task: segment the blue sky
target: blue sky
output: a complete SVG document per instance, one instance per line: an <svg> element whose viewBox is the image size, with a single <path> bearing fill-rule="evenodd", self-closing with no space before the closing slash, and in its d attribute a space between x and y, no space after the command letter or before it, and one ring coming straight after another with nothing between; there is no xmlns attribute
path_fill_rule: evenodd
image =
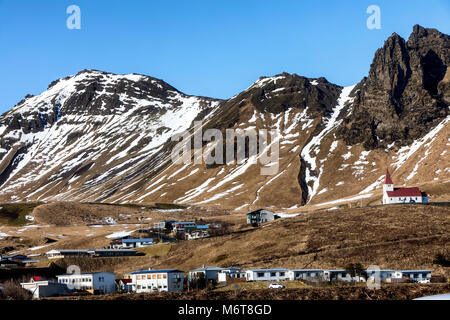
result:
<svg viewBox="0 0 450 320"><path fill-rule="evenodd" d="M90 68L117 73L142 73L162 79L185 93L222 98L228 98L245 89L259 77L273 75L284 71L310 77L325 76L329 81L342 85L354 84L367 74L375 51L391 33L396 32L407 39L414 24L435 28L450 34L450 1L446 0L385 0L293 1L213 0L206 1L102 0L44 0L36 1L0 0L0 113L4 112L12 107L28 93L38 94L45 90L51 81ZM381 30L369 30L366 26L367 6L377 4L381 10ZM68 30L66 8L73 3L81 8L81 30Z"/></svg>

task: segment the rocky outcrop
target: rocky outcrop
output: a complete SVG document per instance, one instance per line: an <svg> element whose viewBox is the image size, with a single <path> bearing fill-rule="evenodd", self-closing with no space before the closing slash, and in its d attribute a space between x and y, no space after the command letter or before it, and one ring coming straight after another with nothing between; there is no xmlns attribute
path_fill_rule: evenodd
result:
<svg viewBox="0 0 450 320"><path fill-rule="evenodd" d="M434 29L426 29L416 24L407 42L395 32L376 53L367 78L363 79L355 89L355 99L351 115L346 118L338 132L338 137L343 138L348 145L363 143L366 149L383 148L392 143L402 146L408 144L424 135L441 120L448 116L449 98L449 80L448 67L450 60L450 40L448 36Z"/></svg>

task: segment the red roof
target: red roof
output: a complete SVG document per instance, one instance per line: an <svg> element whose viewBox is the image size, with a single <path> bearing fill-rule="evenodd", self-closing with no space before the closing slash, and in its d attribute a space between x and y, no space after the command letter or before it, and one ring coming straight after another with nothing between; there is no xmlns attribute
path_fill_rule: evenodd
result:
<svg viewBox="0 0 450 320"><path fill-rule="evenodd" d="M388 170L389 169L386 169L386 173L385 177L384 184L393 184L392 180L390 176L390 174Z"/></svg>
<svg viewBox="0 0 450 320"><path fill-rule="evenodd" d="M390 197L420 197L423 195L422 194L418 187L412 187L408 188L394 188L394 191L387 191L387 195Z"/></svg>

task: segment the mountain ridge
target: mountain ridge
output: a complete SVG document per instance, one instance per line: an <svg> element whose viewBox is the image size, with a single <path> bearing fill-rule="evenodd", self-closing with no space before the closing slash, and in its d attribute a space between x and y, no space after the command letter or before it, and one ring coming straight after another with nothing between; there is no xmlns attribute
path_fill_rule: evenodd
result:
<svg viewBox="0 0 450 320"><path fill-rule="evenodd" d="M388 38L383 47L377 50L368 76L354 86L344 87L328 82L324 77L310 78L284 72L270 77L261 77L245 90L226 100L186 95L160 79L138 74L117 75L92 69L82 70L75 75L53 81L46 91L36 96L28 96L14 107L0 116L0 201L54 201L63 200L142 203L154 201L229 207L241 210L261 206L293 208L374 192L379 185L386 166L390 166L401 183L422 183L428 181L433 167L432 179L449 180L448 141L449 53L449 37L436 30L415 26L407 42L395 33ZM194 120L203 120L202 131L213 128L223 132L227 129L270 129L279 131L280 160L277 174L265 178L259 174L260 165L251 163L250 159L236 166L195 164L177 165L170 162L170 155L175 143L169 138L184 130L192 132ZM210 150L217 142L203 142L202 153Z"/></svg>

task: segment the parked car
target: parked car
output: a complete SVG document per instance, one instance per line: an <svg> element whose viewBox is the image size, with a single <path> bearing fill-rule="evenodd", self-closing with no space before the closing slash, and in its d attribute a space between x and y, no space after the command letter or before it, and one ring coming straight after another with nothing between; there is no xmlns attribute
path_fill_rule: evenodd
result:
<svg viewBox="0 0 450 320"><path fill-rule="evenodd" d="M284 289L285 287L284 285L277 283L273 283L269 285L269 288L272 289Z"/></svg>

